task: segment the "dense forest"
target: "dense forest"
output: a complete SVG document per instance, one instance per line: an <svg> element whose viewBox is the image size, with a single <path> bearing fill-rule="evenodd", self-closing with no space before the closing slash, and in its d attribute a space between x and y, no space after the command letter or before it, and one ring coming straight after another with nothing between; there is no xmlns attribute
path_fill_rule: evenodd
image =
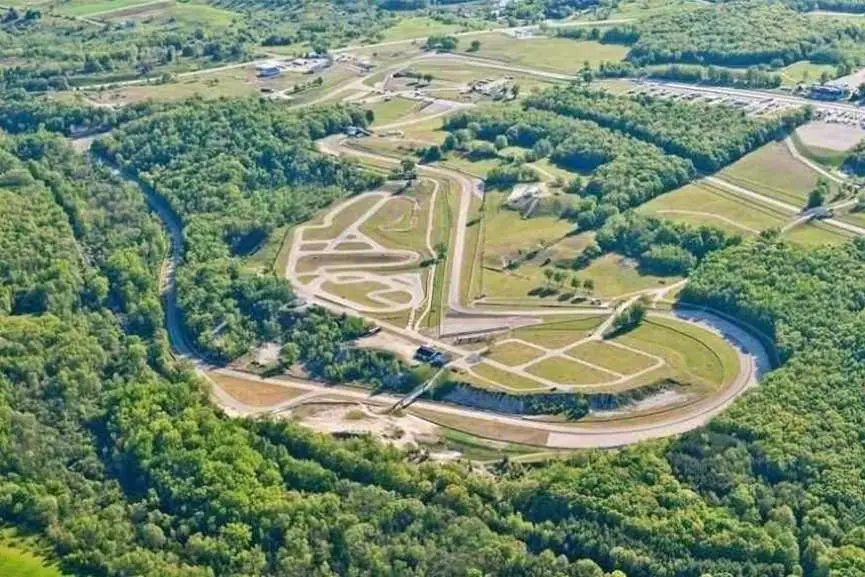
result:
<svg viewBox="0 0 865 577"><path fill-rule="evenodd" d="M605 32L605 41L633 44L627 58L638 65L674 62L741 67L762 64L777 68L802 60L848 66L862 62L862 52L857 46L865 36L865 27L844 18L819 18L799 13L779 3L756 0L739 1L681 7L642 19L637 24L616 27Z"/></svg>
<svg viewBox="0 0 865 577"><path fill-rule="evenodd" d="M26 532L39 534L57 551L64 569L81 575L184 577L259 575L291 576L372 575L481 575L485 574L601 576L595 563L530 553L499 505L503 495L492 479L471 475L460 466L412 465L399 452L362 439L342 444L291 425L225 420L209 403L201 384L191 372L171 365L162 332L136 336L125 330L123 315L117 316L105 287L113 287L116 266L104 252L103 222L113 229L111 253L138 259L145 270L131 299L156 294L156 272L149 255L160 248L159 230L143 207L143 199L98 167L90 167L55 137L39 135L0 140L0 186L4 204L16 217L0 220L0 246L4 247L0 344L0 518ZM140 224L157 237L138 236Z"/></svg>
<svg viewBox="0 0 865 577"><path fill-rule="evenodd" d="M261 276L243 268L241 259L267 241L275 228L309 219L316 211L348 193L364 189L379 181L352 163L323 155L315 150L311 141L351 125L362 125L367 118L357 110L336 107L295 113L270 103L253 100L213 102L193 101L124 125L93 145L95 153L116 163L140 180L142 186L167 202L182 221L186 248L178 275L178 300L186 328L196 348L220 362L235 359L263 341L286 343L281 356L284 366L302 362L311 374L330 381L360 380L393 388L410 386L415 377L389 355L350 347L347 342L368 330L358 319L338 318L317 309L295 311L296 299L287 281L276 276Z"/></svg>
<svg viewBox="0 0 865 577"><path fill-rule="evenodd" d="M593 121L604 127L618 130L660 147L668 153L690 159L699 170L715 171L764 144L787 134L812 116L808 108L798 109L769 118L756 119L749 117L742 111L729 107L656 98L646 95L618 96L602 91L578 87L549 89L528 98L525 103L527 108L553 111L565 116Z"/></svg>
<svg viewBox="0 0 865 577"><path fill-rule="evenodd" d="M605 252L613 252L637 259L642 269L649 273L659 275L686 275L709 254L738 244L742 241L741 237L727 233L719 229L704 225L697 227L681 223L675 223L652 217L648 217L632 211L610 218L598 231L595 238L598 247Z"/></svg>

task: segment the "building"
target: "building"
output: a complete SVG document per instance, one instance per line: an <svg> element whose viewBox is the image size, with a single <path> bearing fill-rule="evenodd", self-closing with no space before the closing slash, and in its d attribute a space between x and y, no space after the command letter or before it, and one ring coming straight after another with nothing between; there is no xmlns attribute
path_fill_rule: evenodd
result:
<svg viewBox="0 0 865 577"><path fill-rule="evenodd" d="M262 78L270 78L278 76L282 71L282 65L275 61L266 61L255 65L255 67L258 76Z"/></svg>
<svg viewBox="0 0 865 577"><path fill-rule="evenodd" d="M840 84L834 84L828 83L822 85L816 84L811 86L809 90L809 96L814 99L831 101L849 98L850 94L850 90L846 85Z"/></svg>
<svg viewBox="0 0 865 577"><path fill-rule="evenodd" d="M417 350L414 356L415 359L421 362L427 363L436 367L443 367L451 358L445 353L441 352L430 346L422 345Z"/></svg>

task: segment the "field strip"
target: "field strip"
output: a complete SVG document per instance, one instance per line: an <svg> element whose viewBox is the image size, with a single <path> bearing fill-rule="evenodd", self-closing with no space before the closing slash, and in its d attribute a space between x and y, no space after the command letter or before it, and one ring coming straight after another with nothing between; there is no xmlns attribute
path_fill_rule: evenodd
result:
<svg viewBox="0 0 865 577"><path fill-rule="evenodd" d="M173 5L175 0L151 0L151 1L115 8L86 14L86 17L93 18L112 14L120 12L124 12L135 11L142 8Z"/></svg>
<svg viewBox="0 0 865 577"><path fill-rule="evenodd" d="M718 214L698 211L675 209L663 209L661 210L656 210L655 213L660 214L676 214L702 216L717 219L738 228L758 235L760 231L744 225L724 216Z"/></svg>

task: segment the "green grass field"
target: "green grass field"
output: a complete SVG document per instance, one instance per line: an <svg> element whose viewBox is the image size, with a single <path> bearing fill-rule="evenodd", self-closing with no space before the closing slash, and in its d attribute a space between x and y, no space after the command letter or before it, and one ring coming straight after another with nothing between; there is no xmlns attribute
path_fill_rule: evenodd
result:
<svg viewBox="0 0 865 577"><path fill-rule="evenodd" d="M378 197L362 197L349 200L333 218L331 225L325 228L304 230L302 237L304 241L327 240L335 238L339 233L352 224L378 201ZM331 207L323 214L314 220L309 224L323 224L325 215L331 212Z"/></svg>
<svg viewBox="0 0 865 577"><path fill-rule="evenodd" d="M617 377L609 373L598 370L578 362L559 357L546 359L526 368L527 373L564 385L596 385L614 381Z"/></svg>
<svg viewBox="0 0 865 577"><path fill-rule="evenodd" d="M478 385L482 388L500 390L502 389L483 379L489 379L489 380L509 388L519 390L525 390L542 389L546 388L544 384L522 376L507 371L501 370L487 363L482 362L472 367L472 372L482 379L478 379L473 379L472 382Z"/></svg>
<svg viewBox="0 0 865 577"><path fill-rule="evenodd" d="M617 342L663 358L668 365L664 368L650 373L653 380L667 376L685 383L713 389L732 381L739 372L739 363L735 350L719 336L709 331L690 324L666 318L650 318L634 330L613 340Z"/></svg>
<svg viewBox="0 0 865 577"><path fill-rule="evenodd" d="M25 550L5 545L0 544L0 577L62 577L63 575L57 568L49 564L43 559Z"/></svg>
<svg viewBox="0 0 865 577"><path fill-rule="evenodd" d="M375 300L370 299L367 295L371 292L379 290L388 289L387 285L372 281L361 281L363 282L339 283L326 282L322 284L322 288L330 293L347 299L360 305L375 308L381 308L386 306Z"/></svg>
<svg viewBox="0 0 865 577"><path fill-rule="evenodd" d="M655 361L649 357L600 341L590 341L567 351L567 355L599 366L617 373L625 375L633 374L651 367Z"/></svg>
<svg viewBox="0 0 865 577"><path fill-rule="evenodd" d="M551 245L566 236L575 227L571 222L556 217L544 216L525 219L517 212L503 206L507 193L493 193L486 196L484 217L486 227L484 243L484 263L493 266L502 266L503 259L512 260L518 257L521 251L531 251L541 247Z"/></svg>
<svg viewBox="0 0 865 577"><path fill-rule="evenodd" d="M63 577L67 574L62 573L56 566L38 554L39 548L29 539L18 538L13 530L1 530L0 535L0 577Z"/></svg>
<svg viewBox="0 0 865 577"><path fill-rule="evenodd" d="M794 86L799 83L810 84L818 81L824 72L829 74L831 79L837 76L836 66L825 64L827 65L816 64L809 61L798 61L779 70L782 78L782 85L787 86Z"/></svg>
<svg viewBox="0 0 865 577"><path fill-rule="evenodd" d="M634 260L613 253L605 255L594 261L586 268L578 272L577 276L583 280L590 279L595 283L594 295L606 298L613 298L652 288L659 288L680 281L681 277L674 276L662 277L640 273Z"/></svg>
<svg viewBox="0 0 865 577"><path fill-rule="evenodd" d="M811 222L800 226L797 226L785 233L784 238L790 241L800 245L811 247L821 246L827 244L836 244L841 243L853 238L853 234L836 228L821 222Z"/></svg>
<svg viewBox="0 0 865 577"><path fill-rule="evenodd" d="M70 0L60 4L58 8L58 12L70 16L88 16L94 14L99 14L117 10L122 10L141 5L151 4L146 0Z"/></svg>
<svg viewBox="0 0 865 577"><path fill-rule="evenodd" d="M520 328L513 331L512 336L530 343L547 348L561 348L577 341L588 335L603 322L604 316L584 316L582 317L551 321L542 324Z"/></svg>
<svg viewBox="0 0 865 577"><path fill-rule="evenodd" d="M500 33L490 33L473 37L481 42L480 50L475 55L517 65L564 73L574 74L587 62L594 67L605 61L621 61L628 52L627 47L590 41L578 41L566 38L550 37L540 37L516 41L512 36Z"/></svg>
<svg viewBox="0 0 865 577"><path fill-rule="evenodd" d="M432 183L423 180L414 190L391 198L368 220L359 228L362 232L388 248L413 250L432 257L427 249L426 240L432 197ZM438 194L435 202L445 202L443 195Z"/></svg>
<svg viewBox="0 0 865 577"><path fill-rule="evenodd" d="M488 356L488 358L509 366L522 365L537 358L544 353L540 350L522 344L517 342L506 342L501 344L497 344L492 348L492 352Z"/></svg>
<svg viewBox="0 0 865 577"><path fill-rule="evenodd" d="M365 106L373 111L375 120L372 125L374 127L391 123L403 118L419 110L422 105L420 102L399 97L395 97L389 101L383 101Z"/></svg>
<svg viewBox="0 0 865 577"><path fill-rule="evenodd" d="M421 38L432 35L450 34L461 31L465 28L455 24L447 24L431 18L420 16L400 19L397 24L384 30L381 40L383 42L388 42Z"/></svg>
<svg viewBox="0 0 865 577"><path fill-rule="evenodd" d="M671 220L699 226L704 224L718 227L734 233L748 235L770 228L783 226L789 219L790 215L755 201L744 199L720 187L707 182L701 181L686 186L669 193L662 195L639 207L638 211Z"/></svg>
<svg viewBox="0 0 865 577"><path fill-rule="evenodd" d="M745 156L719 173L722 178L745 188L797 205L805 203L809 193L815 186L819 178L818 173L795 158L783 143L773 142Z"/></svg>

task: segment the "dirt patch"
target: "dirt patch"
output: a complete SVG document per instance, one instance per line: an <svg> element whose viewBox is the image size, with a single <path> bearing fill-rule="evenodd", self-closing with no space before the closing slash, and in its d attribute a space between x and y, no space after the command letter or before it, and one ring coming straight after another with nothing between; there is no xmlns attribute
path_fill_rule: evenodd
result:
<svg viewBox="0 0 865 577"><path fill-rule="evenodd" d="M356 404L336 405L310 404L290 410L290 414L302 424L318 432L340 436L363 435L369 434L383 441L401 448L405 448L438 443L440 438L437 426L413 415L401 415L377 414L364 405Z"/></svg>
<svg viewBox="0 0 865 577"><path fill-rule="evenodd" d="M239 402L252 407L271 407L288 401L305 394L305 390L258 381L242 379L210 372L209 377L219 385L226 393Z"/></svg>
<svg viewBox="0 0 865 577"><path fill-rule="evenodd" d="M391 352L408 362L412 363L414 355L418 347L416 343L397 335L382 331L374 335L362 338L357 340L357 346L360 348L383 350Z"/></svg>
<svg viewBox="0 0 865 577"><path fill-rule="evenodd" d="M439 425L487 439L498 441L536 446L545 446L547 442L548 432L540 430L500 423L491 420L480 418L473 418L441 412L425 408L412 407L410 412Z"/></svg>
<svg viewBox="0 0 865 577"><path fill-rule="evenodd" d="M798 128L796 133L803 143L808 146L843 152L849 150L865 137L865 129L858 126L814 121Z"/></svg>

